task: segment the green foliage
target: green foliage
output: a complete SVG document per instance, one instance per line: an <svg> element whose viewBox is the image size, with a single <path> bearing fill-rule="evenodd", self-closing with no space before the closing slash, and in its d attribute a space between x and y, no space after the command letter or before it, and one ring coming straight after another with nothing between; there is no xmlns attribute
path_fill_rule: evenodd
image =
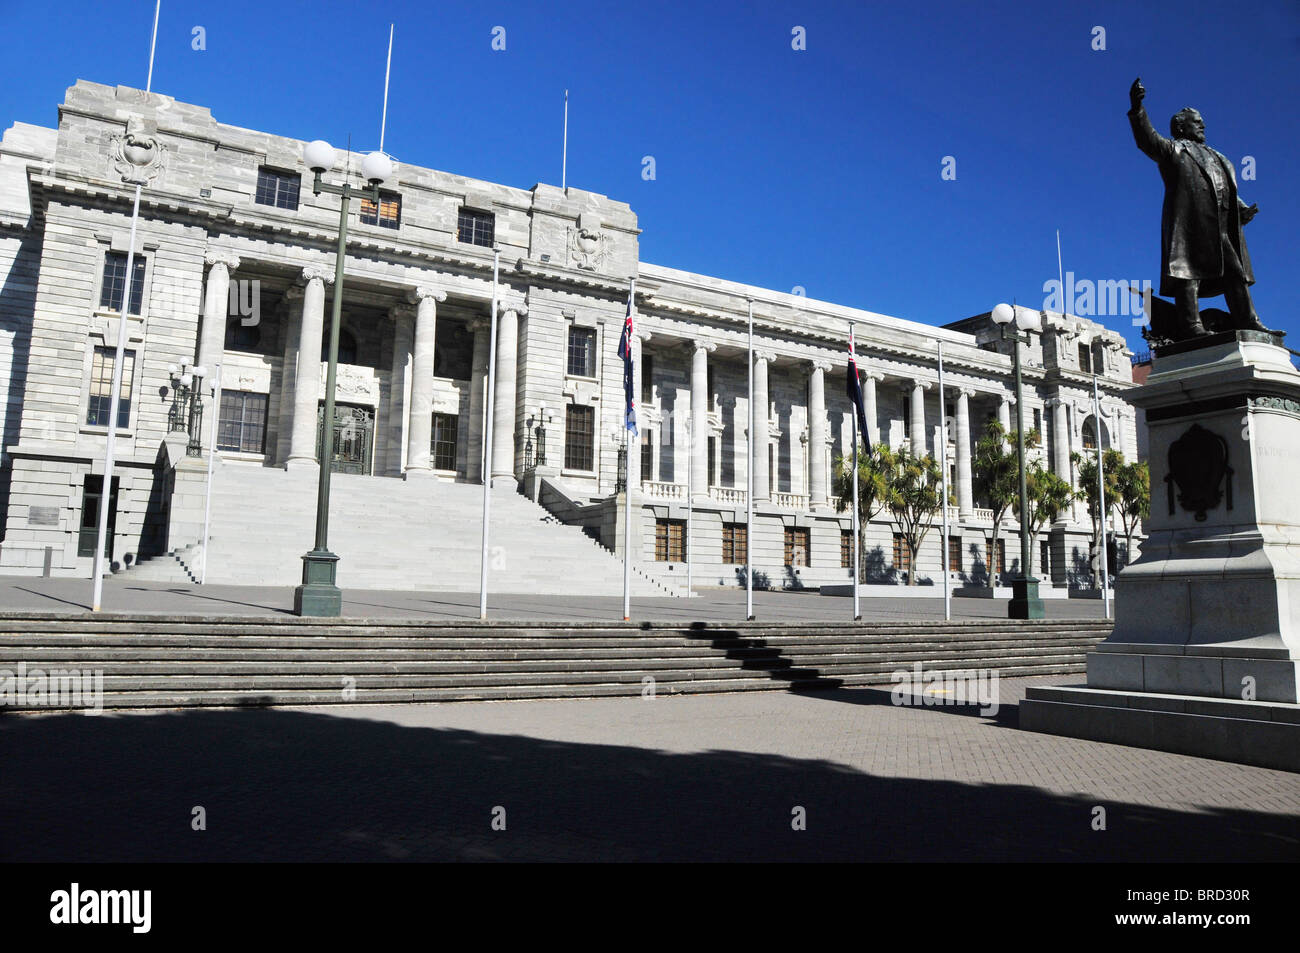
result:
<svg viewBox="0 0 1300 953"><path fill-rule="evenodd" d="M1028 525L1030 540L1030 552L1024 556L1026 572L1031 572L1039 534L1044 527L1057 519L1075 498L1075 491L1068 482L1045 467L1038 461L1034 461L1027 469L1027 491Z"/></svg>
<svg viewBox="0 0 1300 953"><path fill-rule="evenodd" d="M889 509L909 549L911 570L908 575L908 585L915 585L917 557L922 542L934 524L935 518L944 502L942 491L942 478L938 462L931 455L917 456L905 445L889 453L890 466L886 473L885 506ZM952 496L946 501L951 504Z"/></svg>
<svg viewBox="0 0 1300 953"><path fill-rule="evenodd" d="M1125 534L1127 551L1131 557L1133 536L1140 522L1150 515L1150 477L1148 464L1144 461L1135 461L1118 467L1116 478L1116 487L1119 499L1116 511Z"/></svg>
<svg viewBox="0 0 1300 953"><path fill-rule="evenodd" d="M868 452L861 444L858 449L858 460L859 522L864 526L883 508L887 489L887 474L893 465L892 454L888 447L879 443ZM845 455L835 458L832 477L832 493L837 499L837 512L845 512L851 505L853 490L849 461Z"/></svg>
<svg viewBox="0 0 1300 953"><path fill-rule="evenodd" d="M989 421L982 436L977 441L972 458L972 481L975 494L992 512L993 518L988 552L997 552L1001 523L1009 510L1015 511L1019 503L1019 488L1018 431L1007 432L997 419ZM1029 451L1038 447L1041 441L1040 432L1036 429L1027 432L1025 438L1026 464L1028 469L1035 465L1028 462Z"/></svg>

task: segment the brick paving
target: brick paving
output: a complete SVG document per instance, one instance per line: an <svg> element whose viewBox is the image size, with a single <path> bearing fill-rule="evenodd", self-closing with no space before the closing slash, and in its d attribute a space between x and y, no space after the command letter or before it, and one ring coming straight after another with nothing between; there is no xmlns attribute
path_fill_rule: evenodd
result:
<svg viewBox="0 0 1300 953"><path fill-rule="evenodd" d="M894 707L886 690L860 689L802 695L772 692L701 696L390 706L0 717L0 860L971 860L1276 861L1300 856L1300 775L1019 731L1016 705L1026 685L1071 682L1071 678L1003 679L997 717L979 717L971 707ZM207 831L191 831L191 810L206 808ZM1095 807L1105 807L1106 830L1093 830ZM490 827L496 807L504 808L505 831ZM791 829L796 807L806 813L806 830Z"/></svg>
<svg viewBox="0 0 1300 953"><path fill-rule="evenodd" d="M207 615L265 615L292 613L293 587L187 586L122 579L106 579L102 607L105 611ZM478 619L478 593L344 590L343 616L359 618L426 618L432 620ZM501 621L622 621L622 594L605 597L516 595L502 594L489 597L489 617ZM86 612L91 604L90 580L0 576L0 610L33 610L74 613ZM695 597L633 599L633 619L637 621L739 621L745 618L744 590L703 589ZM755 608L759 621L848 621L852 611L849 597L824 597L812 592L755 592ZM862 598L862 617L869 622L944 618L943 599L905 596ZM1103 618L1101 600L1077 598L1044 601L1048 619ZM953 618L1007 618L1007 599L953 598Z"/></svg>

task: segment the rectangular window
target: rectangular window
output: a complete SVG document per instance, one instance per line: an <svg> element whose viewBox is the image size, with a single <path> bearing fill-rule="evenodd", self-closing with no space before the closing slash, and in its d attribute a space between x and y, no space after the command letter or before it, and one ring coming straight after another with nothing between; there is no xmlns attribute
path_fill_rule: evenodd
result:
<svg viewBox="0 0 1300 953"><path fill-rule="evenodd" d="M962 572L962 540L960 536L949 536L948 542L949 546L948 571L952 572Z"/></svg>
<svg viewBox="0 0 1300 953"><path fill-rule="evenodd" d="M457 445L459 421L458 415L434 413L431 434L431 453L434 468L438 470L455 471L457 462Z"/></svg>
<svg viewBox="0 0 1300 953"><path fill-rule="evenodd" d="M810 530L805 527L785 527L784 532L785 566L809 566L809 542Z"/></svg>
<svg viewBox="0 0 1300 953"><path fill-rule="evenodd" d="M680 520L657 519L655 526L655 561L683 562L685 558L685 523Z"/></svg>
<svg viewBox="0 0 1300 953"><path fill-rule="evenodd" d="M853 560L853 530L840 529L840 560L841 568L852 568Z"/></svg>
<svg viewBox="0 0 1300 953"><path fill-rule="evenodd" d="M906 572L910 570L911 566L910 552L904 535L896 533L893 537L893 568L899 572Z"/></svg>
<svg viewBox="0 0 1300 953"><path fill-rule="evenodd" d="M567 375L572 376L594 378L596 374L596 330L592 328L571 327L569 330L567 356Z"/></svg>
<svg viewBox="0 0 1300 953"><path fill-rule="evenodd" d="M994 569L993 552L991 546L986 546L986 568L990 575L998 574L1002 574L1006 572L1006 539L998 539L996 551L996 570Z"/></svg>
<svg viewBox="0 0 1300 953"><path fill-rule="evenodd" d="M98 524L103 492L103 475L86 475L83 484L83 503L80 522L78 544L78 556L94 557L98 536ZM114 476L112 480L107 523L105 554L110 561L112 557L119 486L119 478Z"/></svg>
<svg viewBox="0 0 1300 953"><path fill-rule="evenodd" d="M101 285L100 310L121 312L126 279L127 253L110 251L105 256ZM129 309L129 314L141 315L146 263L143 255L134 255L132 263L132 275Z"/></svg>
<svg viewBox="0 0 1300 953"><path fill-rule="evenodd" d="M265 432L268 408L268 394L222 390L217 446L219 450L236 452L265 453Z"/></svg>
<svg viewBox="0 0 1300 953"><path fill-rule="evenodd" d="M641 394L640 398L642 405L647 406L653 402L653 365L651 356L643 353L641 371Z"/></svg>
<svg viewBox="0 0 1300 953"><path fill-rule="evenodd" d="M566 469L584 471L593 471L594 419L594 407L570 404L566 407L565 452L564 465Z"/></svg>
<svg viewBox="0 0 1300 953"><path fill-rule="evenodd" d="M911 418L909 402L909 395L905 392L900 394L900 412L902 423L903 433L904 439L910 439L911 435Z"/></svg>
<svg viewBox="0 0 1300 953"><path fill-rule="evenodd" d="M1084 373L1091 373L1091 354L1089 345L1082 342L1078 344L1078 356L1080 371Z"/></svg>
<svg viewBox="0 0 1300 953"><path fill-rule="evenodd" d="M395 193L381 192L378 206L372 199L362 197L360 208L360 222L364 224L375 225L396 230L400 223L401 197Z"/></svg>
<svg viewBox="0 0 1300 953"><path fill-rule="evenodd" d="M93 354L90 384L90 393L85 425L108 427L110 418L112 399L112 385L116 348L96 347ZM119 395L117 429L124 429L129 425L135 352L127 349L124 353L123 370Z"/></svg>
<svg viewBox="0 0 1300 953"><path fill-rule="evenodd" d="M301 177L298 173L261 167L258 172L258 178L255 196L255 203L291 210L297 210L299 203Z"/></svg>
<svg viewBox="0 0 1300 953"><path fill-rule="evenodd" d="M494 217L493 213L464 208L459 209L458 220L458 230L457 241L490 248L494 243Z"/></svg>
<svg viewBox="0 0 1300 953"><path fill-rule="evenodd" d="M1042 435L1042 428L1041 409L1035 408L1032 413L1033 415L1033 429L1038 431L1041 439Z"/></svg>
<svg viewBox="0 0 1300 953"><path fill-rule="evenodd" d="M739 523L724 523L722 529L722 563L727 564L745 564L747 560L747 525Z"/></svg>
<svg viewBox="0 0 1300 953"><path fill-rule="evenodd" d="M716 392L715 371L714 367L710 364L707 368L706 377L706 386L707 390L706 399L706 407L711 410L716 407L715 398Z"/></svg>
<svg viewBox="0 0 1300 953"><path fill-rule="evenodd" d="M1051 560L1050 557L1050 540L1042 540L1040 544L1040 561L1037 570L1037 574L1041 577L1050 579Z"/></svg>
<svg viewBox="0 0 1300 953"><path fill-rule="evenodd" d="M717 470L717 438L710 438L707 442L707 481L710 486L718 485Z"/></svg>
<svg viewBox="0 0 1300 953"><path fill-rule="evenodd" d="M648 430L643 433L640 446L641 462L641 481L650 481L654 480L653 471L653 433Z"/></svg>

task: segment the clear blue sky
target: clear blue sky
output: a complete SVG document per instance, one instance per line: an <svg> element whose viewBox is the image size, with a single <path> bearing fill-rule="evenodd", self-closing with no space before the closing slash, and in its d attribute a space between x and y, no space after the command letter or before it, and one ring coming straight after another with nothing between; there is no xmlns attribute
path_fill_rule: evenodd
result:
<svg viewBox="0 0 1300 953"><path fill-rule="evenodd" d="M1125 116L1130 81L1140 73L1157 129L1184 104L1202 110L1209 143L1237 163L1253 155L1258 178L1239 182L1244 199L1261 207L1245 233L1259 283L1253 289L1261 318L1300 341L1300 302L1283 290L1297 275L1300 155L1300 6L1290 0L1050 3L829 3L391 2L163 1L154 90L209 107L219 121L293 136L377 146L388 22L397 23L386 148L397 159L520 187L560 182L562 90L570 88L569 183L628 202L640 217L642 260L783 290L802 285L810 296L935 324L969 316L1007 298L1041 307L1043 282L1057 274L1055 230L1061 228L1065 267L1082 279L1158 280L1161 184L1156 168L1133 144ZM0 91L0 120L53 124L65 89L77 79L144 87L153 1L4 3L1 47L10 81ZM1104 320L1143 348L1127 316ZM806 28L807 50L791 50L793 27ZM944 156L956 158L956 181L940 179ZM490 49L495 26L506 27L506 51ZM641 179L644 155L655 156L657 179ZM206 51L191 49L195 25L206 29ZM1106 51L1092 50L1094 26L1105 27Z"/></svg>

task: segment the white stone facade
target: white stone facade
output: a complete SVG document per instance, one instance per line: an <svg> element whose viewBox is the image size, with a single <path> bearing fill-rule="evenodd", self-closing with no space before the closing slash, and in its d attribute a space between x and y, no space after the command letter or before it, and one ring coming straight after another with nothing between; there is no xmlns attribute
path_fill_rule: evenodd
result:
<svg viewBox="0 0 1300 953"><path fill-rule="evenodd" d="M682 576L682 564L656 559L656 520L685 520L691 484L693 565L700 585L737 585L743 567L723 561L724 523L744 523L747 481L746 312L753 301L756 349L755 566L771 585L807 586L846 581L840 538L851 522L830 497L832 460L849 449L852 424L844 389L847 328L854 321L872 438L935 453L939 442L937 342L944 344L953 530L963 541L959 582L980 582L990 519L972 492L969 458L985 419L1011 420L1011 361L986 315L936 327L641 262L636 215L628 205L594 193L543 185L525 191L400 163L383 193L400 201L395 229L353 205L349 223L337 402L349 408L350 465L373 476L378 494L387 478L480 482L486 469L501 487L521 486L565 521L582 522L615 547L623 388L617 348L631 278L636 279L639 414L647 450L630 468L645 572ZM133 89L79 82L68 90L56 130L15 124L0 145L0 376L4 383L1 572L87 575L91 564L82 532L88 478L102 472L106 426L90 422L97 348L115 346L120 310L103 306L106 259L127 249L134 182L144 182L135 254L144 269L141 307L126 319L133 358L129 416L119 433L113 562L118 565L198 542L206 460L185 454L186 433L170 431L173 364L221 365L223 389L245 403L221 413L222 461L289 469L317 466L318 410L325 384L320 349L332 306L339 198L313 195L300 141L220 124L203 108ZM1048 459L1065 474L1092 412L1091 375L1080 368L1080 344L1101 373L1105 441L1136 456L1129 353L1122 337L1082 318L1046 314L1025 355L1027 422L1043 421ZM1079 584L1087 568L1087 512L1081 506L1049 534L1054 582ZM461 220L463 210L490 224L500 255L493 447L484 448L493 254ZM866 529L873 574L894 581L893 528L883 516ZM936 582L942 569L938 528L926 538L917 575ZM281 188L297 185L296 201L266 204L266 174ZM1016 524L1002 526L1008 571L1019 559ZM327 181L341 182L360 157L342 155ZM786 565L787 538L800 551L807 531L807 554ZM537 462L537 425L545 430L545 464Z"/></svg>

